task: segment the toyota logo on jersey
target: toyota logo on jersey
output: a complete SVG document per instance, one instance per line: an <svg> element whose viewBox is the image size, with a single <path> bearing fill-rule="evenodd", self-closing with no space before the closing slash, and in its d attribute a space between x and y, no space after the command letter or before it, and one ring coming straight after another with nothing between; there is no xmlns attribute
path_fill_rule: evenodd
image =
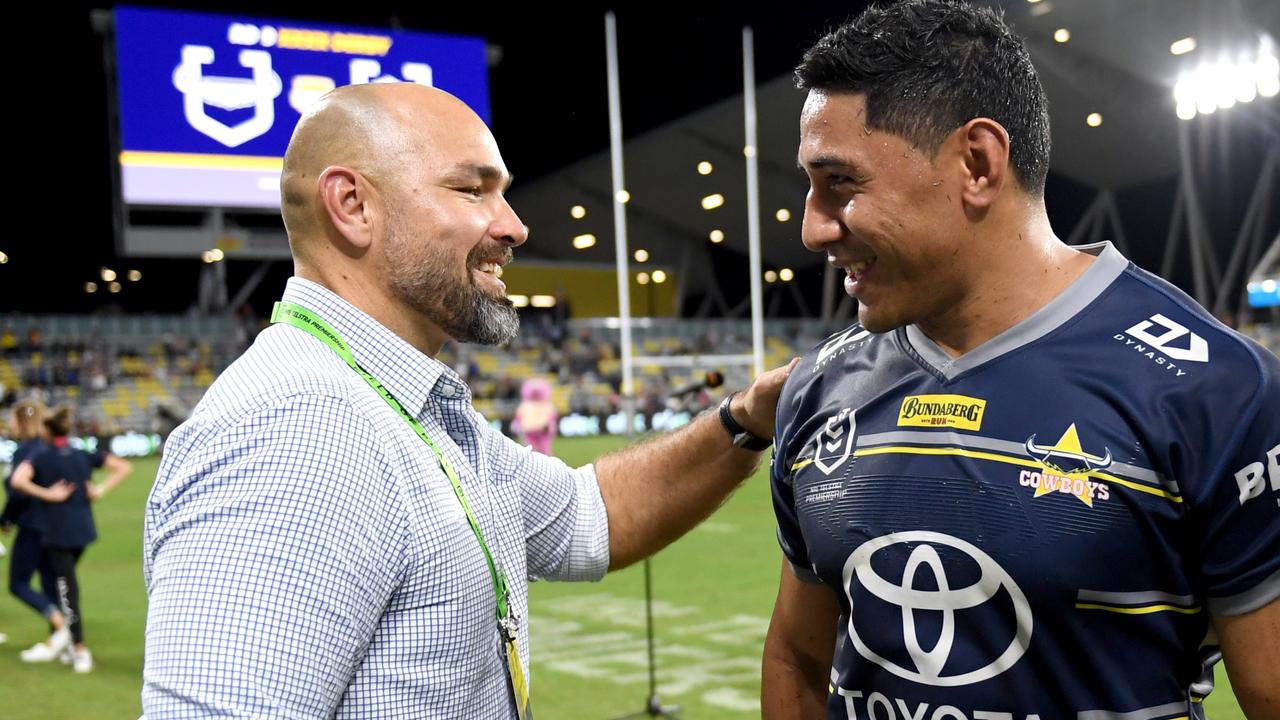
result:
<svg viewBox="0 0 1280 720"><path fill-rule="evenodd" d="M993 558L975 546L956 537L932 531L910 531L881 536L863 543L848 558L843 568L844 589L851 606L847 632L858 654L898 677L933 686L950 687L966 685L996 677L1014 665L1028 649L1033 628L1032 611L1025 595L1012 578Z"/></svg>

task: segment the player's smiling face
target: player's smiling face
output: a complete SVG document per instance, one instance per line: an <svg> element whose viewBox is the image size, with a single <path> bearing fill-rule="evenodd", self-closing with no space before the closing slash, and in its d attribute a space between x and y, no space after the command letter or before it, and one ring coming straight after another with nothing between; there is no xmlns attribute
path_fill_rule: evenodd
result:
<svg viewBox="0 0 1280 720"><path fill-rule="evenodd" d="M798 161L810 180L801 235L807 249L826 254L828 261L846 272L845 291L859 301L858 319L867 330L879 332L937 317L956 305L962 295L965 282L963 237L967 226L959 194L934 159L893 133L865 128L865 97L860 94L811 90L801 116L801 138Z"/></svg>

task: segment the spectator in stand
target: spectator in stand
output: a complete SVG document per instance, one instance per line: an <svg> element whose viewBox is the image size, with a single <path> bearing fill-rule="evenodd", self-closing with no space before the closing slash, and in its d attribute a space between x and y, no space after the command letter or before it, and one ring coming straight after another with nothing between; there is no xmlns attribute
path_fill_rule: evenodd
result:
<svg viewBox="0 0 1280 720"><path fill-rule="evenodd" d="M17 338L11 327L6 326L0 334L0 353L7 357L17 354L18 344Z"/></svg>
<svg viewBox="0 0 1280 720"><path fill-rule="evenodd" d="M586 416L593 414L594 397L588 380L586 376L578 376L573 378L569 401L570 413Z"/></svg>
<svg viewBox="0 0 1280 720"><path fill-rule="evenodd" d="M41 331L35 327L28 329L25 347L25 352L30 353L38 352L42 349L43 343L43 337Z"/></svg>

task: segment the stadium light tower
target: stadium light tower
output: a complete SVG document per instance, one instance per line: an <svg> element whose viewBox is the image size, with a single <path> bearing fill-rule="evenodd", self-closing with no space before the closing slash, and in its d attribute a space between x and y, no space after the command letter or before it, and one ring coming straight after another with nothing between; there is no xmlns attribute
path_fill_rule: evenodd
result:
<svg viewBox="0 0 1280 720"><path fill-rule="evenodd" d="M1215 62L1204 63L1179 78L1173 90L1177 116L1184 120L1191 120L1200 115L1206 115L1233 107L1239 103L1250 103L1258 97L1269 98L1280 94L1280 60L1276 58L1275 44L1271 37L1264 34L1255 53L1242 55L1233 60L1224 55Z"/></svg>

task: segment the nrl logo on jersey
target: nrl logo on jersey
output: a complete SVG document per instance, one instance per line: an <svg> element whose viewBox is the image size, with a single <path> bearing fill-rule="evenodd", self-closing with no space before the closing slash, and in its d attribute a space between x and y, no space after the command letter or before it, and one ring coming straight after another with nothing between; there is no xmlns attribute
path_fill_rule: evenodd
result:
<svg viewBox="0 0 1280 720"><path fill-rule="evenodd" d="M827 476L845 463L853 454L856 426L855 411L849 408L844 408L827 420L826 424L814 437L813 464Z"/></svg>
<svg viewBox="0 0 1280 720"><path fill-rule="evenodd" d="M1109 449L1104 447L1104 455L1100 457L1084 451L1080 442L1076 426L1073 422L1053 446L1044 446L1036 443L1037 435L1033 433L1024 443L1025 453L1040 465L1039 470L1022 470L1019 475L1020 486L1035 488L1033 499L1051 493L1062 493L1076 497L1088 507L1093 507L1093 500L1108 500L1110 496L1108 485L1091 479L1094 473L1110 467L1113 461Z"/></svg>
<svg viewBox="0 0 1280 720"><path fill-rule="evenodd" d="M872 334L858 325L854 325L832 338L819 349L814 366L814 372L819 372L831 360L850 349L866 344L867 339Z"/></svg>

